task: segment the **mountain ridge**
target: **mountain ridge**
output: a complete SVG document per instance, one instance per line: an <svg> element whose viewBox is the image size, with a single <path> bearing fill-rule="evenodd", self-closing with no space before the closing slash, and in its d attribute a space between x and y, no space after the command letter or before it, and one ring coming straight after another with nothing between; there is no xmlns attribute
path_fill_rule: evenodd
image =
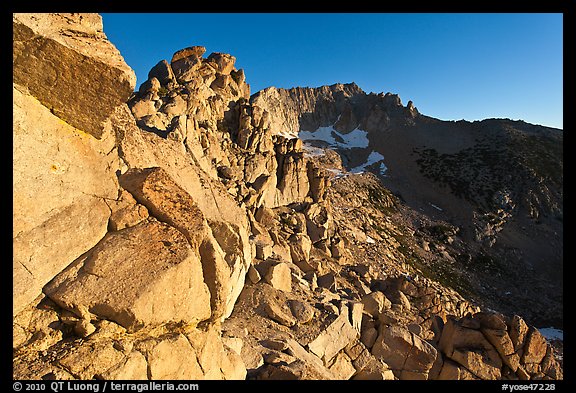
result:
<svg viewBox="0 0 576 393"><path fill-rule="evenodd" d="M410 102L404 107L399 97L391 93L366 94L354 84L353 93L346 97L342 85L336 85L306 90L292 88L281 94L292 100L301 94L307 97L317 95L315 103L306 105L302 114L281 112L276 114L293 120L275 125L279 128L288 123L299 130L324 130L315 141L313 133L305 132L306 142L324 147L328 131L336 138L354 129L366 131L366 145L349 148L344 145L331 144L341 155L344 164L350 171L368 160L370 154L377 154L376 161L368 166L381 180L385 186L401 197L413 208L422 210L434 217L448 221L460 228L460 233L472 247L461 254L484 255L496 250L491 258L502 259L508 275L522 281L528 281L524 287L540 288L529 292L536 298L541 298L542 285L548 286L562 277L562 210L563 134L561 130L508 119L487 119L480 121L444 121L420 114ZM292 104L279 105L277 92L269 99L270 105L266 105L265 94L255 93L251 100L272 112L278 107L295 108ZM530 313L542 323L552 322L535 316L543 313L548 315L551 305L545 301L537 311L528 311L533 306L526 303L525 315ZM525 268L513 265L519 263L530 269L539 279L517 277L517 272ZM491 303L494 308L501 302L514 303L508 297ZM545 291L546 296L561 296L561 288L557 291ZM561 324L561 308L553 319L556 324ZM333 90L344 93L335 100ZM548 285L538 282L543 276L549 281ZM540 244L543 238L545 244L536 249L532 244ZM500 283L501 293L509 292ZM297 127L294 118L301 119ZM332 94L321 95L328 89Z"/></svg>
<svg viewBox="0 0 576 393"><path fill-rule="evenodd" d="M250 95L252 101L259 96L264 95L274 90L287 92L290 95L296 95L300 92L305 91L312 93L320 94L328 92L341 91L347 95L381 96L392 97L399 104L403 106L399 93L387 92L377 92L373 91L369 92L364 91L355 81L349 82L338 82L317 86L297 86L286 88L279 88L272 85L255 92ZM433 121L452 122L459 123L461 122L472 123L488 121L509 121L515 123L524 123L528 125L543 127L558 130L564 130L561 128L535 123L531 123L521 119L514 119L506 117L491 117L480 119L471 120L461 119L442 119L429 115L418 113L423 117ZM413 107L414 105L411 98L406 105L406 107Z"/></svg>

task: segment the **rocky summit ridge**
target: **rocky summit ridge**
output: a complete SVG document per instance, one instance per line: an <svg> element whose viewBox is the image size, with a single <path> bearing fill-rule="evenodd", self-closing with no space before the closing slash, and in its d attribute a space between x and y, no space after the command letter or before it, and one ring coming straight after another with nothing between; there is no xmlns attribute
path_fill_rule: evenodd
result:
<svg viewBox="0 0 576 393"><path fill-rule="evenodd" d="M384 185L382 172L369 173L382 159L361 166L365 171L347 171L370 154L379 132L417 125L423 117L410 101L405 107L396 94L365 94L356 84L339 84L318 88L266 89L251 96L243 70L235 69L235 57L220 52L205 56L205 47L190 46L157 63L136 92L134 74L104 34L101 16L94 14L13 14L13 378L18 379L340 379L404 380L409 379L563 379L561 347L550 341L523 314L493 311L481 301L438 277L413 261L450 261L455 250L468 249L454 225L419 213ZM330 125L335 149L314 150L327 147L297 138L301 131L314 132Z"/></svg>

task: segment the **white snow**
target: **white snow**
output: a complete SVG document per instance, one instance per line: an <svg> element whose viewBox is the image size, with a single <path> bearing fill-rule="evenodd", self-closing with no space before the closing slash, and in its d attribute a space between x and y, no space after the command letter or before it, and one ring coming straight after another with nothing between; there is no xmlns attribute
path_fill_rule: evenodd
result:
<svg viewBox="0 0 576 393"><path fill-rule="evenodd" d="M334 178L337 179L342 178L347 176L347 174L346 174L340 170L331 168L328 168L327 170L335 175Z"/></svg>
<svg viewBox="0 0 576 393"><path fill-rule="evenodd" d="M334 125L320 127L314 131L299 130L298 137L305 142L303 145L307 156L319 156L324 154L324 149L312 146L305 141L323 141L331 148L350 149L357 148L367 148L369 145L368 133L362 130L357 127L349 133L343 134L334 129ZM372 151L368 156L364 163L350 170L351 173L359 174L365 172L367 167L375 164L380 163L379 169L381 176L386 176L388 169L384 162L384 156L378 152ZM341 176L340 172L337 176Z"/></svg>
<svg viewBox="0 0 576 393"><path fill-rule="evenodd" d="M552 327L548 327L550 328L540 328L538 329L543 336L548 340L559 340L563 341L563 331Z"/></svg>
<svg viewBox="0 0 576 393"><path fill-rule="evenodd" d="M429 203L431 206L440 211L443 211L443 209L431 203Z"/></svg>
<svg viewBox="0 0 576 393"><path fill-rule="evenodd" d="M345 134L341 134L336 132L344 141L344 146L339 146L345 148L364 148L368 147L369 143L367 136L368 132L356 128L349 133Z"/></svg>
<svg viewBox="0 0 576 393"><path fill-rule="evenodd" d="M318 140L323 141L327 143L332 146L336 144L336 141L332 133L338 133L333 128L333 126L328 126L324 127L320 127L315 131L313 132L301 130L297 136L304 141L311 140Z"/></svg>
<svg viewBox="0 0 576 393"><path fill-rule="evenodd" d="M365 171L367 167L374 164L379 162L380 161L384 160L384 156L378 152L374 151L372 151L367 158L366 162L356 167L351 169L350 172L355 173L361 173Z"/></svg>
<svg viewBox="0 0 576 393"><path fill-rule="evenodd" d="M321 148L316 147L305 144L303 144L303 148L305 156L308 157L316 157L325 155L325 150Z"/></svg>
<svg viewBox="0 0 576 393"><path fill-rule="evenodd" d="M380 165L380 174L383 176L387 176L386 173L388 169L383 161Z"/></svg>
<svg viewBox="0 0 576 393"><path fill-rule="evenodd" d="M367 132L357 128L346 134L342 134L334 129L333 125L320 127L314 132L301 130L297 136L304 141L311 140L324 141L331 147L336 147L345 149L358 148L364 148L368 147L369 141L367 137ZM343 142L337 141L336 137L342 138Z"/></svg>
<svg viewBox="0 0 576 393"><path fill-rule="evenodd" d="M366 242L370 244L374 244L376 243L374 239L367 235L366 238Z"/></svg>

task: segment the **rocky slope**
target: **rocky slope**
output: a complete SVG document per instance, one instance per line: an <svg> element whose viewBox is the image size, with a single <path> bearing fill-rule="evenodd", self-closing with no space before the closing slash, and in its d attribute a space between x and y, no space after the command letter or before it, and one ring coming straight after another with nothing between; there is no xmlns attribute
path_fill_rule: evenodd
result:
<svg viewBox="0 0 576 393"><path fill-rule="evenodd" d="M378 176L384 185L416 211L424 213L434 220L449 222L463 242L457 247L446 250L451 256L445 259L451 266L436 265L433 270L444 270L451 276L472 275L465 285L480 298L486 299L491 307L504 312L521 313L533 323L543 326L562 326L563 227L563 134L561 130L504 119L491 119L478 122L444 121L421 115L410 100L405 107L397 95L366 93L353 83L311 88L278 89L269 88L255 94L250 100L273 114L276 132L299 136L312 146L334 149L339 153L346 168L353 172L370 171Z"/></svg>
<svg viewBox="0 0 576 393"><path fill-rule="evenodd" d="M341 115L343 134L351 130L353 111L345 109L362 92L355 86L324 87L287 107L252 98L242 70L235 69L233 56L215 52L206 57L203 46L184 48L152 68L147 79L133 95L134 74L104 34L100 16L90 14L14 14L13 172L14 176L13 273L13 376L17 379L562 379L562 362L552 345L520 315L495 313L473 299L432 278L412 262L414 253L430 252L428 260L440 261L451 245L463 242L454 235L436 236L434 222L427 222L429 233L416 233L414 221L426 221L369 174L348 174L334 150L313 156L293 134L302 120L312 128L324 125L324 118ZM397 106L398 99L389 95L391 120L419 117L415 108ZM320 96L337 104L332 107L313 106Z"/></svg>

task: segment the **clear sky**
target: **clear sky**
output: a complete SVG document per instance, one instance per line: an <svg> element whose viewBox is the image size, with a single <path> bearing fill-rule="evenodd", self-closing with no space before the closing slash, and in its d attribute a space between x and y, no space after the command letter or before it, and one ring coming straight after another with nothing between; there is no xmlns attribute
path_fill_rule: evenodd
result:
<svg viewBox="0 0 576 393"><path fill-rule="evenodd" d="M486 118L503 118L520 119L531 123L563 128L563 15L527 13L422 14L348 13L192 13L188 14L148 13L103 13L104 31L137 74L137 87L145 81L149 70L161 59L170 60L174 52L185 47L199 45L206 47L206 56L213 52L229 53L236 57L236 68L244 70L252 93L270 86L286 88L301 86L315 87L337 83L355 82L366 92L390 92L399 94L404 105L411 99L422 114L445 120L480 120Z"/></svg>

